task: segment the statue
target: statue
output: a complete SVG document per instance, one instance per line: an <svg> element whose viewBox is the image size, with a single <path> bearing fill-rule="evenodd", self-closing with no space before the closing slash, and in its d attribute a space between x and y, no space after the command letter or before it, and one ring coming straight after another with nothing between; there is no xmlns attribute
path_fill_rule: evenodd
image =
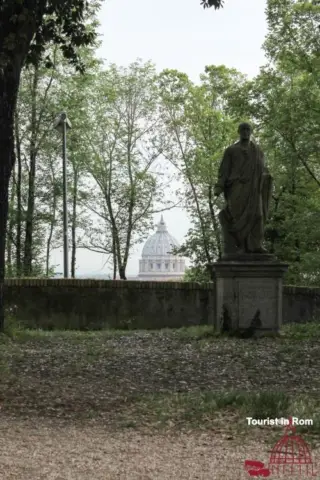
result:
<svg viewBox="0 0 320 480"><path fill-rule="evenodd" d="M238 129L240 140L226 149L220 166L217 183L214 190L215 196L219 196L223 191L227 206L219 214L219 218L222 229L225 255L246 254L266 254L267 252L262 245L264 237L264 227L267 219L272 189L272 178L264 163L264 156L259 146L250 140L252 130L250 125L246 123L241 123Z"/></svg>

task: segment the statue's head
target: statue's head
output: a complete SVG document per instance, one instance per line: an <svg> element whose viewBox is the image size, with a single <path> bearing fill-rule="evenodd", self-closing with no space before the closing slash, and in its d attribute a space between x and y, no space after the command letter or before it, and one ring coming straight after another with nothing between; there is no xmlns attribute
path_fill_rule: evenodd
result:
<svg viewBox="0 0 320 480"><path fill-rule="evenodd" d="M251 125L247 123L241 123L238 128L238 132L240 137L240 140L249 140L251 135L252 131Z"/></svg>

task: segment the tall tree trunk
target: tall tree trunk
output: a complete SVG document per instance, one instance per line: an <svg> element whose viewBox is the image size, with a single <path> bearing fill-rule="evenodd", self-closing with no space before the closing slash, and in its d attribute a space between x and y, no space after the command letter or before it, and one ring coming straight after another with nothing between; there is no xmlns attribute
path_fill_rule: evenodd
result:
<svg viewBox="0 0 320 480"><path fill-rule="evenodd" d="M36 166L37 150L36 145L37 133L37 90L39 75L38 69L36 66L35 68L33 80L32 97L31 122L30 156L29 182L28 189L28 197L26 219L25 234L24 257L24 264L23 266L24 276L31 276L32 272L32 258L33 236L34 219L35 197L35 188Z"/></svg>
<svg viewBox="0 0 320 480"><path fill-rule="evenodd" d="M78 171L77 167L73 164L73 188L72 209L71 232L72 251L71 254L71 277L75 279L76 257L76 226L77 206L78 184Z"/></svg>
<svg viewBox="0 0 320 480"><path fill-rule="evenodd" d="M5 249L6 233L8 213L8 194L10 177L14 166L14 115L16 108L21 71L23 65L31 42L36 30L37 24L35 13L38 13L38 18L42 18L45 1L42 5L33 5L39 9L33 11L34 14L28 15L21 15L23 6L20 2L8 2L1 11L0 26L0 331L3 331L5 317L3 292L4 288L5 262ZM7 40L14 33L16 44L13 49L9 49ZM12 30L12 21L16 13L16 19L15 30Z"/></svg>
<svg viewBox="0 0 320 480"><path fill-rule="evenodd" d="M113 280L116 280L117 272L117 262L116 245L114 235L113 236L112 248L113 254Z"/></svg>
<svg viewBox="0 0 320 480"><path fill-rule="evenodd" d="M0 161L0 331L3 331L4 325L4 298L3 293L4 287L5 265L5 248L8 211L9 203L8 205L9 182L13 167L14 157L13 153L14 149L14 112L16 105L20 76L20 68L11 64L4 69L0 69Z"/></svg>
<svg viewBox="0 0 320 480"><path fill-rule="evenodd" d="M12 260L12 255L13 239L14 233L15 217L14 213L15 201L15 171L13 167L12 174L11 188L10 197L10 202L9 204L10 208L9 217L9 221L6 246L7 256L7 266L6 264L7 271L7 275L12 276L13 269ZM15 159L13 157L13 165ZM13 153L14 156L14 150Z"/></svg>
<svg viewBox="0 0 320 480"><path fill-rule="evenodd" d="M51 220L49 233L46 246L46 277L49 277L50 261L51 243L53 234L54 224L55 219L53 217ZM54 201L55 203L55 198Z"/></svg>
<svg viewBox="0 0 320 480"><path fill-rule="evenodd" d="M3 331L4 325L4 303L3 294L5 270L5 250L6 232L8 212L8 197L9 181L12 168L11 161L6 160L12 158L13 138L10 138L10 129L1 129L1 121L3 117L1 110L2 110L2 100L0 100L0 127L3 137L0 136L1 163L0 166L0 331ZM1 88L1 79L0 81L0 90Z"/></svg>
<svg viewBox="0 0 320 480"><path fill-rule="evenodd" d="M21 194L22 184L22 170L21 147L18 113L15 111L15 135L16 157L17 168L16 183L16 197L17 203L16 226L16 274L19 278L22 272L21 263L21 254L22 232L22 223L23 219L22 210L22 198Z"/></svg>
<svg viewBox="0 0 320 480"><path fill-rule="evenodd" d="M50 162L50 166L52 178L52 188L53 192L52 209L52 213L50 225L49 235L47 240L46 251L46 275L48 278L49 274L50 264L50 259L51 245L53 233L56 221L57 198L57 193L55 187L54 189L55 183L55 176L54 167L52 162Z"/></svg>
<svg viewBox="0 0 320 480"><path fill-rule="evenodd" d="M216 215L214 210L213 189L213 185L209 185L208 192L208 196L209 208L213 227L216 239L218 252L218 258L221 259L222 255L221 235L219 227L219 223L217 221Z"/></svg>
<svg viewBox="0 0 320 480"><path fill-rule="evenodd" d="M121 280L126 280L125 271L125 267L123 264L121 250L119 233L114 214L112 204L110 192L111 190L110 185L107 192L105 192L105 198L110 218L112 233L113 242L113 246L116 256L116 261L119 271L119 275ZM109 186L111 183L111 174L109 180Z"/></svg>
<svg viewBox="0 0 320 480"><path fill-rule="evenodd" d="M126 241L125 250L122 263L119 269L120 279L126 280L126 270L129 254L131 243L133 224L133 215L134 209L136 202L136 186L135 181L133 177L132 166L132 158L131 153L132 145L133 129L133 125L131 125L128 138L127 151L127 164L128 172L130 183L130 193L128 213L128 225L126 235Z"/></svg>

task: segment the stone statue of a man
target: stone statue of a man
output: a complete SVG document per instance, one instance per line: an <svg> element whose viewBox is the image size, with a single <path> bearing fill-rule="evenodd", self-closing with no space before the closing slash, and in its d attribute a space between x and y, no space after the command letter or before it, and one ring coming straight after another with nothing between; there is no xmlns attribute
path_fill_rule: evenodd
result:
<svg viewBox="0 0 320 480"><path fill-rule="evenodd" d="M218 179L214 192L218 197L223 191L227 206L219 213L219 219L222 227L224 244L224 254L267 253L262 244L264 237L264 226L267 218L272 189L272 179L264 163L264 155L260 148L250 140L251 132L251 126L245 122L239 125L238 132L240 136L240 140L226 149L220 166Z"/></svg>

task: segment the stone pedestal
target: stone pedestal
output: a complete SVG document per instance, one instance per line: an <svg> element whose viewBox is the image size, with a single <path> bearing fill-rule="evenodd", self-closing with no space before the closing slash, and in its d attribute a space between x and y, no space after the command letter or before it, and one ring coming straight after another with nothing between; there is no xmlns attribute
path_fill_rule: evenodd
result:
<svg viewBox="0 0 320 480"><path fill-rule="evenodd" d="M271 255L247 255L238 256L228 256L213 264L213 268L215 280L215 330L220 331L238 332L242 333L251 329L259 336L267 332L278 333L282 322L282 280L288 266L280 262Z"/></svg>

